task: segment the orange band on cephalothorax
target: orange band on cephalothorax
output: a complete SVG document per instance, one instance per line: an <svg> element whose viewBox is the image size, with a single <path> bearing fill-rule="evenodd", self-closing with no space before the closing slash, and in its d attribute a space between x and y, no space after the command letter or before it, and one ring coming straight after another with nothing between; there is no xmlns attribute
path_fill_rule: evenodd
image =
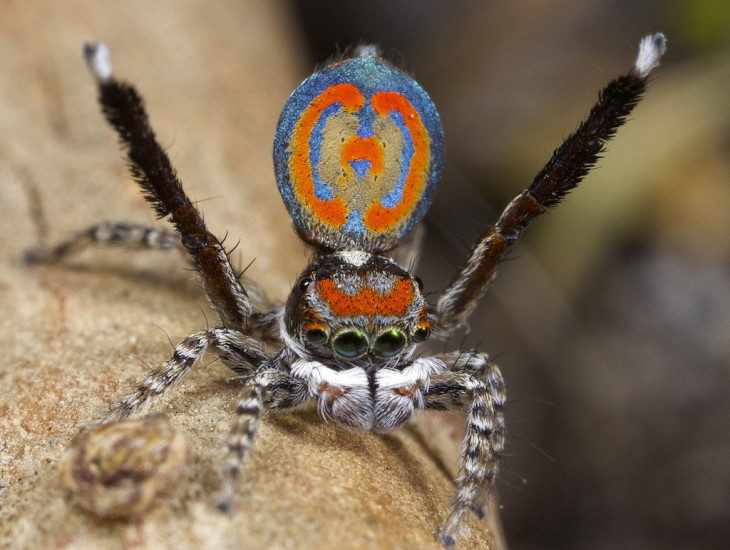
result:
<svg viewBox="0 0 730 550"><path fill-rule="evenodd" d="M292 139L293 149L290 162L293 175L294 191L301 202L308 205L315 213L319 220L339 227L345 224L347 220L348 209L341 198L336 197L331 200L322 200L316 197L312 168L310 161L310 150L309 141L313 130L323 110L335 103L339 103L345 109L351 111L357 111L363 106L365 99L356 86L348 83L341 83L330 87L315 98L301 117L297 125Z"/></svg>
<svg viewBox="0 0 730 550"><path fill-rule="evenodd" d="M330 279L323 279L316 284L321 296L335 315L342 317L351 317L363 315L370 316L378 315L389 316L397 316L401 317L405 315L415 296L413 283L406 279L399 280L391 291L386 294L380 294L367 287L362 288L356 295L349 295L337 288L334 282Z"/></svg>
<svg viewBox="0 0 730 550"><path fill-rule="evenodd" d="M420 193L426 184L429 176L428 172L430 144L427 132L418 113L410 102L401 94L394 92L380 92L373 95L371 99L372 106L376 113L382 116L387 116L392 111L400 112L404 124L410 133L413 144L414 152L408 171L402 194L402 199L395 207L389 208L385 207L380 204L373 204L364 214L364 223L367 228L376 231L383 231L388 229L403 220L404 216L408 215L420 197Z"/></svg>

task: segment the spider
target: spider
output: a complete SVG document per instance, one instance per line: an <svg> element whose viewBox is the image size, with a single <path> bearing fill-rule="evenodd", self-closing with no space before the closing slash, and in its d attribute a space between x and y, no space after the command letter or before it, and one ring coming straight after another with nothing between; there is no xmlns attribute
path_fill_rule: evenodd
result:
<svg viewBox="0 0 730 550"><path fill-rule="evenodd" d="M349 427L383 433L402 425L418 410L462 409L466 416L466 429L455 493L438 537L448 549L454 546L465 513L484 514L503 451L505 388L498 366L485 353L458 351L427 356L419 350L431 335L444 337L463 323L494 277L497 266L533 219L556 204L590 172L610 139L639 101L650 73L666 50L665 36L656 34L643 38L631 72L608 83L587 117L554 153L530 186L509 203L493 226L482 235L435 305L426 301L420 279L386 256L424 217L442 170L443 135L437 110L420 84L381 58L375 47L359 47L351 58L340 60L311 75L292 93L281 114L273 146L277 184L299 237L313 248L313 259L294 284L285 306L262 312L254 307L221 242L207 228L199 211L187 196L168 157L156 139L137 89L113 76L107 48L103 44L85 45L84 56L97 82L102 113L117 132L135 178L160 218L168 217L177 234L124 223L101 223L50 249L33 249L25 258L32 262L56 262L90 244L162 249L180 247L188 252L221 325L189 335L175 347L173 356L118 402L102 422L120 421L163 394L188 375L208 351L215 354L244 381L227 444L224 478L217 507L228 512L247 452L252 448L262 410L287 411L315 402L321 417Z"/></svg>

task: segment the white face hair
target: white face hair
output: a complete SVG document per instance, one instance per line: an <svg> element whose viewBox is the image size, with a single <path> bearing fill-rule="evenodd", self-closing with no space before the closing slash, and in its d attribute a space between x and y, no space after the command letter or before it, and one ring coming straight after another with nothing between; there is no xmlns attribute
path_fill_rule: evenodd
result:
<svg viewBox="0 0 730 550"><path fill-rule="evenodd" d="M371 384L368 374L363 368L355 367L344 370L335 370L315 361L296 361L292 366L292 374L305 381L310 395L317 399L319 412L322 417L353 428L376 431L382 433L398 427L410 418L415 410L424 408L424 398L423 393L428 391L431 376L442 373L447 367L439 358L431 357L417 359L405 369L382 368L373 373L375 392L374 396L370 390Z"/></svg>

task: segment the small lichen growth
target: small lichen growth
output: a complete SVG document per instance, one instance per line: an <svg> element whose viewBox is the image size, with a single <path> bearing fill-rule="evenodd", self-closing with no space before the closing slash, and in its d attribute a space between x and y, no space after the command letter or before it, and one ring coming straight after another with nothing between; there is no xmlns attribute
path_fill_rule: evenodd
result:
<svg viewBox="0 0 730 550"><path fill-rule="evenodd" d="M93 426L77 435L62 456L59 465L61 482L70 500L89 513L99 518L124 519L136 517L149 508L157 495L170 492L183 470L186 454L185 440L172 426L163 414L153 414L143 418Z"/></svg>

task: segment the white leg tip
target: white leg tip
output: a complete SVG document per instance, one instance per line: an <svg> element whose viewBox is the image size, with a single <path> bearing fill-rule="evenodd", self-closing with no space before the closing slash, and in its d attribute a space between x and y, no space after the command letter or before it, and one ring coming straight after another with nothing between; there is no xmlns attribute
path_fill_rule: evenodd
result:
<svg viewBox="0 0 730 550"><path fill-rule="evenodd" d="M644 37L640 43L638 55L635 64L635 69L639 76L644 78L655 68L659 65L659 61L666 51L666 37L661 32L656 34Z"/></svg>
<svg viewBox="0 0 730 550"><path fill-rule="evenodd" d="M378 58L382 57L382 52L380 48L376 45L372 44L359 44L355 49L353 57L371 57Z"/></svg>
<svg viewBox="0 0 730 550"><path fill-rule="evenodd" d="M112 69L110 59L109 51L107 47L104 43L85 43L83 50L84 57L94 77L100 82L109 81L112 76Z"/></svg>

